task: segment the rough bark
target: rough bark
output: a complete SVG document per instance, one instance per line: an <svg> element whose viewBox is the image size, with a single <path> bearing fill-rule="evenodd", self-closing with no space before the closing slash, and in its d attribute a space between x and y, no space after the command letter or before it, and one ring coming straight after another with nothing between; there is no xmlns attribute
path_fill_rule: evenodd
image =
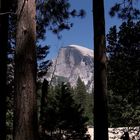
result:
<svg viewBox="0 0 140 140"><path fill-rule="evenodd" d="M8 15L4 14L6 15L0 15L0 140L5 140L6 138L6 98L7 94L6 87L6 80L7 64L7 54L8 38ZM8 9L8 5L7 0L1 0L0 7L0 13L4 13L7 12Z"/></svg>
<svg viewBox="0 0 140 140"><path fill-rule="evenodd" d="M18 0L18 4L17 23L16 42L15 57L15 89L16 93L15 98L15 112L14 117L15 115L14 122L14 140L37 140L38 138L37 116L37 109L36 88L36 50L35 45L36 33L35 12L35 0Z"/></svg>
<svg viewBox="0 0 140 140"><path fill-rule="evenodd" d="M105 33L105 27L104 8L104 1L102 0L93 0L93 14L94 32L94 140L108 140L108 126L107 107L107 99L106 101L107 92L106 65L106 52Z"/></svg>

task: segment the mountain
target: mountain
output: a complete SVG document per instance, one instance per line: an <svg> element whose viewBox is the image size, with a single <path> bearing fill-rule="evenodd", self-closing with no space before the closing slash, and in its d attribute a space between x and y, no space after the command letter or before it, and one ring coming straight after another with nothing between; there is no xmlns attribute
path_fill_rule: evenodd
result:
<svg viewBox="0 0 140 140"><path fill-rule="evenodd" d="M70 46L63 47L59 50L57 58L56 58L52 61L53 63L48 72L48 74L47 76L49 81L52 80L52 83L61 82L61 81L68 82L74 87L76 85L78 77L82 78L81 79L85 84L88 90L90 90L92 89L93 81L93 50L81 46L75 45L68 45Z"/></svg>

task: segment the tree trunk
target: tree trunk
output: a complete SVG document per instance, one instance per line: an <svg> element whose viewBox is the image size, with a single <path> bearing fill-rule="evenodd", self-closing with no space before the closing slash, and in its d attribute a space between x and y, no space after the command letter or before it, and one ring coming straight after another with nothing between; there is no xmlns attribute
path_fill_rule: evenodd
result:
<svg viewBox="0 0 140 140"><path fill-rule="evenodd" d="M93 0L93 9L94 35L94 140L108 140L108 124L107 109L107 105L106 96L107 92L106 67L106 53L105 34L105 27L104 8L104 1L102 0Z"/></svg>
<svg viewBox="0 0 140 140"><path fill-rule="evenodd" d="M17 23L16 42L15 57L15 89L16 93L15 95L15 99L14 130L14 140L37 140L38 138L37 114L37 109L36 88L36 50L35 46L36 34L36 30L35 13L36 9L35 8L35 0L18 0L18 4Z"/></svg>
<svg viewBox="0 0 140 140"><path fill-rule="evenodd" d="M5 140L6 138L6 99L7 93L6 88L7 90L6 85L7 69L7 55L8 39L8 15L6 14L4 15L0 15L0 91L1 89L0 94L0 140ZM7 12L8 8L8 5L7 0L1 0L0 5L0 13L4 13Z"/></svg>
<svg viewBox="0 0 140 140"><path fill-rule="evenodd" d="M42 85L42 93L41 100L40 113L40 123L41 127L40 125L41 129L41 137L44 137L45 135L45 129L42 124L43 122L43 120L45 116L45 111L47 99L48 89L49 84L47 80L45 78Z"/></svg>

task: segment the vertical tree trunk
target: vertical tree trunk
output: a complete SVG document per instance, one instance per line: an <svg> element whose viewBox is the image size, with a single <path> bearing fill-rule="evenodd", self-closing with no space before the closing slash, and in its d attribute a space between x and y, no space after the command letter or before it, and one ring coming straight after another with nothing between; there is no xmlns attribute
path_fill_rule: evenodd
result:
<svg viewBox="0 0 140 140"><path fill-rule="evenodd" d="M42 124L43 122L43 120L45 116L45 111L47 99L48 89L49 84L47 80L45 78L42 85L42 93L41 100L40 113L40 121L41 133L41 137L44 137L45 135L45 130Z"/></svg>
<svg viewBox="0 0 140 140"><path fill-rule="evenodd" d="M93 10L94 36L94 140L108 140L108 124L107 109L106 96L107 92L106 67L106 53L105 34L105 27L104 8L104 1L102 0L93 0Z"/></svg>
<svg viewBox="0 0 140 140"><path fill-rule="evenodd" d="M34 140L38 139L37 115L37 109L36 88L36 50L35 46L36 34L35 11L36 11L35 6L35 0L18 0L18 4L17 25L16 41L15 64L15 88L16 92L15 99L15 105L14 132L14 140Z"/></svg>
<svg viewBox="0 0 140 140"><path fill-rule="evenodd" d="M8 15L4 14L6 15L0 15L0 140L5 140L6 138L6 98L7 94L6 87L7 67L7 55L8 39ZM7 12L8 8L8 4L7 0L1 0L0 3L0 13L4 13Z"/></svg>

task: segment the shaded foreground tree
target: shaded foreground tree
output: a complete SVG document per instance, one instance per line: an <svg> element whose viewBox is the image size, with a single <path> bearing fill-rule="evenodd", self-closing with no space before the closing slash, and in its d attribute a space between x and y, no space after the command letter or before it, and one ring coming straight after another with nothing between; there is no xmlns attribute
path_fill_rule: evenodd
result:
<svg viewBox="0 0 140 140"><path fill-rule="evenodd" d="M110 123L113 127L128 126L138 126L140 123L140 101L139 103L140 97L140 68L139 70L140 64L140 37L139 39L140 33L140 21L138 22L134 22L130 21L132 22L123 22L117 31L117 27L115 26L111 28L109 33L107 36L108 43L108 47L107 47L109 55L108 68L108 89L110 90L109 107L109 115Z"/></svg>
<svg viewBox="0 0 140 140"><path fill-rule="evenodd" d="M2 14L8 11L8 7L9 5L8 0L3 0L1 1L0 2L0 14L1 12L0 17L0 90L1 88L0 97L0 138L1 140L5 140L6 138L6 102L7 90L5 89L7 89L6 85L7 86L6 82L7 74L7 57L8 41L8 14Z"/></svg>
<svg viewBox="0 0 140 140"><path fill-rule="evenodd" d="M108 124L107 109L107 105L106 96L107 92L106 67L106 52L105 33L105 27L104 8L104 0L93 0L93 14L94 32L94 140L108 140Z"/></svg>
<svg viewBox="0 0 140 140"><path fill-rule="evenodd" d="M47 45L43 46L40 44L40 40L42 40L45 38L46 28L47 27L55 33L57 34L64 29L69 29L72 27L72 23L68 23L69 18L72 17L82 16L84 15L84 11L76 12L78 11L74 10L71 11L69 1L67 0L66 1L62 0L47 0L41 1L43 0L37 0L36 3L37 7L36 13L37 11L36 18L37 27L36 36L37 36L36 40L37 50L38 74L38 79L42 77L46 72L49 65L50 64L48 60L46 62L46 58L48 51L48 47ZM20 8L18 3L18 10L16 9L18 0L14 0L9 2L12 3L12 9L10 9L10 14L8 24L9 22L9 31L8 36L9 34L10 47L10 51L8 52L11 60L9 61L13 60L14 53L15 47L15 37L16 32L15 31L16 25L15 23L17 19L19 23L19 26L23 17L25 9L25 6L28 2L26 0L22 1L23 3ZM8 119L7 118L7 123L10 124L10 130L9 135L11 138L12 132L12 130L13 126L11 125L13 120L13 96L16 88L14 89L13 83L14 79L13 72L10 67L12 65L12 68L14 68L14 61L12 64L10 61L10 65L8 65L9 69L8 73L8 89L9 93L8 98L8 115L10 111L11 116L7 115ZM26 29L26 23L25 26L21 26L24 28L19 28L17 29L21 29L17 31L23 30L23 36L28 34L29 33ZM29 9L27 13L29 14L31 8L29 6ZM18 13L18 17L16 20L16 14L14 13ZM24 21L25 22L30 26L28 23L31 21L29 19L28 22ZM22 36L20 40L24 40ZM25 55L21 53L20 55L24 56ZM15 78L17 83L18 78ZM16 53L17 51L19 55L19 50L18 52L16 48ZM10 77L11 81L9 83L9 79ZM25 99L20 99L22 100L26 99L24 98ZM20 44L18 43L16 43L16 44ZM9 75L10 72L11 75ZM7 2L6 5L7 7Z"/></svg>
<svg viewBox="0 0 140 140"><path fill-rule="evenodd" d="M40 134L41 136L39 137L44 137L45 135L45 130L42 124L42 123L44 120L45 115L45 111L47 99L48 90L49 86L49 83L45 78L42 85L41 93L42 92L41 98L40 109L40 121L39 119L40 123L39 121L40 125L39 123L40 127L39 125L40 129Z"/></svg>
<svg viewBox="0 0 140 140"><path fill-rule="evenodd" d="M23 0L18 0L17 26L16 33L16 38L15 59L15 88L16 92L15 99L15 104L14 125L14 140L34 140L38 139L38 135L37 120L36 89L36 51L35 47L36 35L35 8L35 0L31 0L27 1Z"/></svg>

